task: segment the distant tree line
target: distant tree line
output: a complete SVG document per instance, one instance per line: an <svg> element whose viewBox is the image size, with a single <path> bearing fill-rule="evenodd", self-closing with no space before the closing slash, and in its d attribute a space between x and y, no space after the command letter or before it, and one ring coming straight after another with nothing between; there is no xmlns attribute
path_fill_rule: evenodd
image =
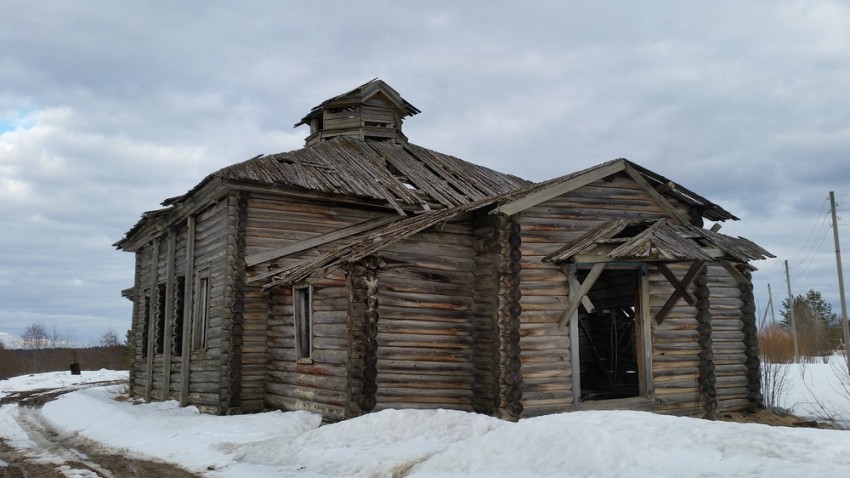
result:
<svg viewBox="0 0 850 478"><path fill-rule="evenodd" d="M128 347L120 341L117 333L111 329L104 332L98 345L84 348L70 347L71 341L54 330L50 332L43 324L35 323L27 327L19 339L13 345L17 347L12 349L0 340L0 379L33 373L56 371L70 371L71 363L79 363L82 370L97 370L103 368L118 370L128 370L130 360Z"/></svg>

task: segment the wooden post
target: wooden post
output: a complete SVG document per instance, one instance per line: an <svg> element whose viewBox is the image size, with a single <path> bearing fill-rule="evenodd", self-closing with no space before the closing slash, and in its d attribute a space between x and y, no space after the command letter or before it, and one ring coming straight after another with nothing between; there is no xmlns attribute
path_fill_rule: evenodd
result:
<svg viewBox="0 0 850 478"><path fill-rule="evenodd" d="M189 402L189 388L190 360L192 349L192 325L196 318L192 304L192 293L194 281L194 257L195 235L196 222L195 217L190 215L187 219L187 230L186 259L184 277L184 290L183 294L184 304L183 308L184 314L182 337L181 375L180 394L179 398L181 406L187 406Z"/></svg>
<svg viewBox="0 0 850 478"><path fill-rule="evenodd" d="M174 312L175 257L176 247L176 232L174 228L170 228L168 234L167 245L166 268L166 284L165 315L163 323L162 337L163 349L162 361L163 365L163 375L161 395L161 400L165 401L169 399L170 391L172 346L171 348L172 334L172 324Z"/></svg>
<svg viewBox="0 0 850 478"><path fill-rule="evenodd" d="M579 326L579 319L578 308L575 308L569 318L570 355L571 365L571 388L573 396L573 405L578 406L581 401L581 378L580 355ZM580 285L576 276L577 272L575 265L571 264L570 268L569 287L569 291L571 296L579 290Z"/></svg>
<svg viewBox="0 0 850 478"><path fill-rule="evenodd" d="M842 312L841 319L844 341L844 347L846 364L850 372L850 326L848 326L847 310L844 285L842 265L838 229L834 192L830 191L831 214L832 218L836 258L837 266L838 282Z"/></svg>
<svg viewBox="0 0 850 478"><path fill-rule="evenodd" d="M147 343L143 345L147 350L147 360L146 362L147 372L145 394L145 401L150 402L152 398L153 374L153 358L155 350L155 334L158 311L158 273L159 247L159 238L155 238L152 244L152 252L150 282L150 297L148 313L149 321L148 326Z"/></svg>
<svg viewBox="0 0 850 478"><path fill-rule="evenodd" d="M650 305L650 291L648 267L647 263L642 263L640 271L640 278L639 291L640 295L639 310L639 316L641 331L641 359L639 363L641 370L641 378L642 386L641 395L650 399L654 394L654 383L653 366L652 343L652 325Z"/></svg>
<svg viewBox="0 0 850 478"><path fill-rule="evenodd" d="M785 266L787 287L789 306L789 310L794 351L794 362L799 363L799 357L796 325L794 307L794 301L791 290L790 276L788 262L786 259L784 262Z"/></svg>

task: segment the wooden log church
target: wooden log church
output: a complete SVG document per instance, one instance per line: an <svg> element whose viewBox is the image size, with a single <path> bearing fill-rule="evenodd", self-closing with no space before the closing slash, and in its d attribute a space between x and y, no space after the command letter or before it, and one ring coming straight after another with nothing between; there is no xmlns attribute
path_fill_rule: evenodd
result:
<svg viewBox="0 0 850 478"><path fill-rule="evenodd" d="M328 420L339 420L386 408L452 408L513 419L563 411L612 408L715 417L721 411L756 410L762 402L750 262L773 256L749 240L719 234L718 222L738 219L725 209L681 185L622 158L537 184L410 143L402 132L402 121L420 112L383 81L374 80L316 106L296 124L310 126L304 149L256 157L210 174L186 194L165 200L162 208L145 213L115 246L136 256L134 285L123 294L133 301L131 393L147 400L176 400L216 415L277 409L315 411Z"/></svg>

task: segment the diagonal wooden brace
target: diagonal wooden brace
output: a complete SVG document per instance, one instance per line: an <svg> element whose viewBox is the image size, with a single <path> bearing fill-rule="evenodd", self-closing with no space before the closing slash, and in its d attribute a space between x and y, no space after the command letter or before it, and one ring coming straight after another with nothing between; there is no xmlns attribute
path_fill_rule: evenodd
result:
<svg viewBox="0 0 850 478"><path fill-rule="evenodd" d="M667 279L670 284L676 289L680 297L684 298L689 305L694 306L696 302L694 297L686 290L687 284L682 285L674 273L663 263L656 263L655 266Z"/></svg>
<svg viewBox="0 0 850 478"><path fill-rule="evenodd" d="M681 291L686 291L686 289L705 265L705 261L695 261L679 284L671 295L655 317L656 323L661 324L676 303L682 296Z"/></svg>
<svg viewBox="0 0 850 478"><path fill-rule="evenodd" d="M578 308L584 298L601 274L606 264L604 263L595 263L582 284L579 285L574 273L570 275L570 300L567 307L559 319L559 326L562 328L569 324L572 316L578 311ZM578 284L578 288L573 286Z"/></svg>

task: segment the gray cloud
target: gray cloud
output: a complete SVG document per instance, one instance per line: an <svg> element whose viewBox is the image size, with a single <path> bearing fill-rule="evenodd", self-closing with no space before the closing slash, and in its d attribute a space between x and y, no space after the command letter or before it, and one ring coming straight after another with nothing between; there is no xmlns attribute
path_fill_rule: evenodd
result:
<svg viewBox="0 0 850 478"><path fill-rule="evenodd" d="M168 5L168 9L144 2L18 2L5 6L0 42L0 220L0 334L18 335L34 319L72 332L83 343L110 327L121 331L129 326L130 304L118 292L132 283L132 257L109 247L147 210L156 208L162 199L185 192L211 171L251 156L299 148L307 132L290 127L314 105L374 77L382 77L424 113L408 119L404 130L414 143L534 180L553 177L617 157L627 157L715 200L744 220L724 227L724 232L750 237L782 257L759 264L755 292L763 302L769 281L775 293L784 290L782 259L791 258L794 289L817 288L837 304L833 251L828 240L816 251L802 253L829 190L850 195L850 109L843 100L850 71L848 7L838 2L774 1L689 3L671 1L584 3L545 1L521 2L431 2L411 5L388 1L347 2L335 0L301 5L259 1Z"/></svg>

